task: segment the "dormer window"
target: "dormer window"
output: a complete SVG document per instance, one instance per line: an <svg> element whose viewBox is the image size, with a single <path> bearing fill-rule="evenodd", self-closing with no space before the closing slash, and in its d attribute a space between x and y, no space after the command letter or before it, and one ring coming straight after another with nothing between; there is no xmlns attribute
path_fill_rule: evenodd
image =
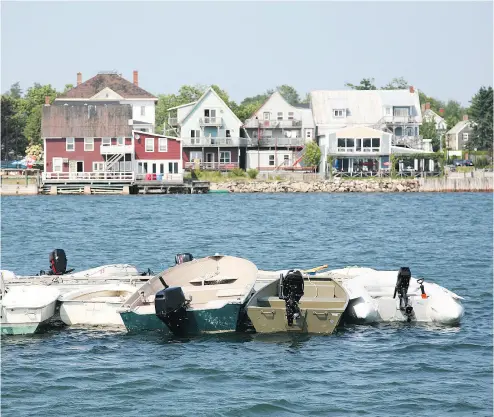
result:
<svg viewBox="0 0 494 417"><path fill-rule="evenodd" d="M344 109L334 109L333 112L334 117L337 118L341 118L346 117L346 110Z"/></svg>

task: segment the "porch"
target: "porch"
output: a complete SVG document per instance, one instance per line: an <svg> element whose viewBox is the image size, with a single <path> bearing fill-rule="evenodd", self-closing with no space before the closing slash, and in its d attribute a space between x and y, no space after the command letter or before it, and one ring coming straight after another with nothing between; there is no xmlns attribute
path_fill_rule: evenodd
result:
<svg viewBox="0 0 494 417"><path fill-rule="evenodd" d="M236 148L232 147L228 148L212 147L203 147L195 149L189 148L184 148L185 156L185 170L191 170L198 169L205 170L228 171L238 168L244 168L243 159L245 159L245 150L242 151L243 148Z"/></svg>

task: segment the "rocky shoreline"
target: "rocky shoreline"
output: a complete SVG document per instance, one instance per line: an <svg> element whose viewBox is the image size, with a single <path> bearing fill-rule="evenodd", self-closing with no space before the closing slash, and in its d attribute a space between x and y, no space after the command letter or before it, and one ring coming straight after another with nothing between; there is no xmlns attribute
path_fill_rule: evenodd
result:
<svg viewBox="0 0 494 417"><path fill-rule="evenodd" d="M312 182L290 181L232 181L221 183L211 183L210 189L213 191L219 190L223 190L235 193L302 193L325 192L331 193L344 192L419 192L419 181L414 179L409 179L405 180L397 179L363 180L344 180L337 178L332 180L316 181Z"/></svg>

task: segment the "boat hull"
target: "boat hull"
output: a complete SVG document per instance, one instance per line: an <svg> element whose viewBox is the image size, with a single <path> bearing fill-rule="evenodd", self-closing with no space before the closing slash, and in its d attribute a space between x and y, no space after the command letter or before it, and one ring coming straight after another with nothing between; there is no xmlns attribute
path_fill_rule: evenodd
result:
<svg viewBox="0 0 494 417"><path fill-rule="evenodd" d="M237 330L238 321L242 306L239 304L227 304L221 308L216 309L194 310L192 309L187 311L188 324L187 327L187 334L195 334L233 332ZM152 330L157 330L172 334L166 325L156 315L154 311L148 311L144 313L131 311L119 313L126 328L130 332L136 332Z"/></svg>
<svg viewBox="0 0 494 417"><path fill-rule="evenodd" d="M112 303L110 302L72 301L66 301L61 304L60 311L60 319L67 325L109 326L119 326L123 328L124 324L118 310L121 306L121 302Z"/></svg>
<svg viewBox="0 0 494 417"><path fill-rule="evenodd" d="M56 299L54 301L45 306L37 308L28 308L24 307L14 308L2 307L1 334L6 335L25 335L35 333L55 315L56 303Z"/></svg>

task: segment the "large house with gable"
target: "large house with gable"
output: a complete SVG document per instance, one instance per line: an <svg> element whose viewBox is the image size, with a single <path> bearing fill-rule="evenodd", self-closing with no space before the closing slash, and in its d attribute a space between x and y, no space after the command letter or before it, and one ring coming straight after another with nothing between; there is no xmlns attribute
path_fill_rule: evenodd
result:
<svg viewBox="0 0 494 417"><path fill-rule="evenodd" d="M215 91L212 87L209 87L197 101L168 109L169 116L165 125L165 133L172 134L180 137L183 145L185 169L200 169L226 171L236 168L241 168L245 169L246 153L248 142L242 127L243 124L229 107Z"/></svg>

